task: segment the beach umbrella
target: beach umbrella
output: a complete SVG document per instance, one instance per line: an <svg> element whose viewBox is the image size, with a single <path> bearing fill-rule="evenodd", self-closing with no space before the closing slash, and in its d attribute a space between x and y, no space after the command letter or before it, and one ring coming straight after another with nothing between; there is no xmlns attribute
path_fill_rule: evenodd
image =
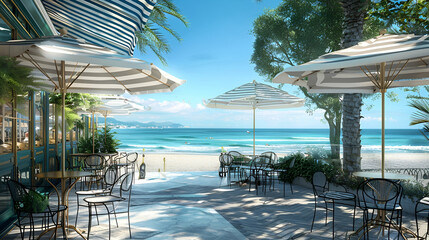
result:
<svg viewBox="0 0 429 240"><path fill-rule="evenodd" d="M97 96L102 103L87 110L92 114L92 131L94 137L95 125L95 116L94 118L95 113L99 113L104 116L105 120L105 129L107 129L107 116L128 115L134 112L141 112L150 110L150 106L144 106L122 96L113 95L109 96L105 95L101 95ZM93 136L93 153L95 150L95 139ZM81 109L85 111L87 109Z"/></svg>
<svg viewBox="0 0 429 240"><path fill-rule="evenodd" d="M170 92L178 86L184 83L184 81L170 75L153 65L141 60L118 54L115 52L106 48L86 43L82 40L73 39L62 37L50 37L46 38L27 40L14 40L0 43L0 56L7 56L17 58L23 66L34 68L32 75L39 79L42 88L50 91L62 93L62 129L65 133L65 96L66 92L89 93L116 94L122 94L126 92L130 94L143 94L165 92ZM65 171L65 136L62 139L62 171Z"/></svg>
<svg viewBox="0 0 429 240"><path fill-rule="evenodd" d="M287 68L273 79L273 82L280 83L287 83L306 87L310 93L373 93L380 92L382 97L381 100L382 130L381 165L382 177L384 177L385 147L385 94L388 88L403 87L411 87L429 84L429 40L428 35L416 35L412 34L402 35L387 35L387 34L365 41L361 42L357 45L341 50L329 53L321 56L317 59L301 65Z"/></svg>
<svg viewBox="0 0 429 240"><path fill-rule="evenodd" d="M253 82L244 84L221 95L215 98L210 99L205 102L205 106L212 108L246 110L253 110L253 155L255 155L255 115L256 109L276 109L300 107L304 105L305 101L304 99L291 95L284 91L271 86L253 81Z"/></svg>

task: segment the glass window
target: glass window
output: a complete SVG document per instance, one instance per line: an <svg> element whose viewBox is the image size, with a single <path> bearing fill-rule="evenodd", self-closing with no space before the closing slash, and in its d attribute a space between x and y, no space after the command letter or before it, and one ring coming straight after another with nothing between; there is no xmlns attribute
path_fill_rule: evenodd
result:
<svg viewBox="0 0 429 240"><path fill-rule="evenodd" d="M39 93L35 94L35 146L38 147L43 146L44 133L43 114L43 102L40 91Z"/></svg>
<svg viewBox="0 0 429 240"><path fill-rule="evenodd" d="M23 150L28 150L29 148L29 104L28 95L18 99L17 114L17 149L18 151Z"/></svg>
<svg viewBox="0 0 429 240"><path fill-rule="evenodd" d="M12 153L12 117L11 119L12 112L12 108L10 103L5 103L7 104L0 105L0 154Z"/></svg>
<svg viewBox="0 0 429 240"><path fill-rule="evenodd" d="M55 113L54 104L49 104L49 143L51 144L55 144Z"/></svg>

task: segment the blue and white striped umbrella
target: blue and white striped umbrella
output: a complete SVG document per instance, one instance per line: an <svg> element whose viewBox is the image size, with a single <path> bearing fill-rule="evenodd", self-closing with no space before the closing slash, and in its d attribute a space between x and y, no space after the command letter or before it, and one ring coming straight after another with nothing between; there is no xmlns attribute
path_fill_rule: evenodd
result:
<svg viewBox="0 0 429 240"><path fill-rule="evenodd" d="M354 46L344 49L323 55L316 59L298 66L292 66L287 68L273 79L273 82L280 83L286 83L306 87L310 93L372 93L381 92L382 117L381 170L384 178L385 146L385 111L384 107L385 103L385 94L388 89L399 87L412 87L416 86L429 85L429 35L416 35L412 34L394 35L385 34L362 42Z"/></svg>
<svg viewBox="0 0 429 240"><path fill-rule="evenodd" d="M57 30L66 29L67 36L78 39L84 39L86 42L109 48L119 53L132 56L136 42L135 31L141 31L148 19L156 1L148 0L54 0L41 0L52 22Z"/></svg>
<svg viewBox="0 0 429 240"><path fill-rule="evenodd" d="M247 110L253 110L253 155L255 155L255 113L256 109L272 109L291 108L302 107L306 100L289 94L283 90L275 88L271 86L253 81L253 82L242 85L214 98L210 99L206 102L204 102L205 106L212 108L228 109Z"/></svg>
<svg viewBox="0 0 429 240"><path fill-rule="evenodd" d="M65 103L65 92L71 92L109 94L122 94L126 92L133 94L144 94L171 91L185 82L177 78L144 61L127 56L118 54L114 51L78 40L62 37L51 37L47 38L28 40L15 40L4 42L0 42L0 56L7 56L17 58L23 66L34 68L33 75L46 85L52 91L56 91L62 93L62 102ZM62 172L65 173L65 138L62 138ZM65 107L63 103L62 108L62 132L65 133Z"/></svg>

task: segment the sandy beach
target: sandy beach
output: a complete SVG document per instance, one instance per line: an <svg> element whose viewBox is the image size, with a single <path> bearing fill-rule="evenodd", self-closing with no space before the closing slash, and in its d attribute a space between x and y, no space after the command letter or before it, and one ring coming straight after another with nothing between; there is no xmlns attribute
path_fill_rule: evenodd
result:
<svg viewBox="0 0 429 240"><path fill-rule="evenodd" d="M199 154L156 154L146 153L144 160L146 164L148 172L164 171L164 157L165 159L165 171L168 172L197 171L217 171L219 167L219 155ZM386 153L386 168L424 168L429 167L429 153ZM362 168L367 169L380 168L381 156L379 153L362 153ZM138 161L138 165L140 165L142 160L141 157Z"/></svg>

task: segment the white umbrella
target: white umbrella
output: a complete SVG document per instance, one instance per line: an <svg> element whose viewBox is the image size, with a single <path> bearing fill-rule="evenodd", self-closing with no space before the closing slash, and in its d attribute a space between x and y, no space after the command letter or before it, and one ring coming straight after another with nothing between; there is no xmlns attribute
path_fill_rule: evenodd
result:
<svg viewBox="0 0 429 240"><path fill-rule="evenodd" d="M385 93L389 88L400 87L409 87L429 84L429 40L428 35L420 36L411 34L409 35L385 35L362 42L355 46L323 55L317 59L301 65L287 68L273 79L273 82L280 83L287 83L306 87L310 93L370 93L381 92L382 96L382 177L384 177L385 143L384 134L385 126Z"/></svg>
<svg viewBox="0 0 429 240"><path fill-rule="evenodd" d="M104 116L105 120L105 127L107 130L107 116L125 115L129 115L134 112L138 112L149 111L151 108L148 106L144 106L122 96L112 95L98 95L98 97L101 102L101 104L90 109L80 109L84 112L80 112L80 114L84 114L89 111L92 115L92 133L94 136L95 126L95 122L94 117L95 113L99 113ZM93 136L93 152L95 151L94 146L95 148L95 139Z"/></svg>
<svg viewBox="0 0 429 240"><path fill-rule="evenodd" d="M305 100L289 94L282 90L272 87L271 86L253 81L253 82L245 84L227 92L215 98L209 100L204 104L210 108L232 109L245 110L253 110L253 155L255 155L255 109L270 109L291 108L304 106Z"/></svg>
<svg viewBox="0 0 429 240"><path fill-rule="evenodd" d="M82 41L61 37L51 37L31 40L14 40L0 43L0 56L5 56L14 57L19 60L21 65L35 68L32 74L43 82L47 84L51 91L59 91L62 95L62 102L65 103L65 92L93 93L114 94L121 94L127 92L131 94L142 94L164 92L169 92L185 82L164 72L155 66L144 61L119 54L109 49L86 43ZM62 139L62 171L65 172L65 136ZM63 103L62 114L62 129L65 133L65 111Z"/></svg>

